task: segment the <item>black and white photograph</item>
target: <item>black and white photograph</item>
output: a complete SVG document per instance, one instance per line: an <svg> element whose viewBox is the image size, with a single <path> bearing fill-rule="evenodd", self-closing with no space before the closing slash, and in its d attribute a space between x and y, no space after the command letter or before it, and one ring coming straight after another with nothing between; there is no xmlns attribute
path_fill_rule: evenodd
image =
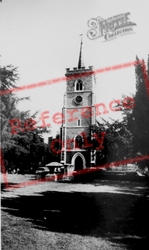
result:
<svg viewBox="0 0 149 250"><path fill-rule="evenodd" d="M0 0L0 121L1 197L1 250L127 250L145 250L149 248L149 99L149 0Z"/></svg>

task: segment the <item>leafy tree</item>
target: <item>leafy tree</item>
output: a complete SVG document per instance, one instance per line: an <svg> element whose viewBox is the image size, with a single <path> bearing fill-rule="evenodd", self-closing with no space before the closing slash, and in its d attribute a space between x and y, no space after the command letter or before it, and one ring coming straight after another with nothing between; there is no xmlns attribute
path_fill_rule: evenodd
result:
<svg viewBox="0 0 149 250"><path fill-rule="evenodd" d="M134 99L135 97L135 105L133 109L131 114L127 115L128 125L129 131L132 133L133 137L133 142L132 140L133 146L133 153L134 157L138 155L144 155L142 156L149 154L149 57L148 60L148 68L146 69L145 63L144 61L140 62L137 56L136 61L135 69L136 79L136 93ZM141 162L137 165L140 165L141 167L145 167L145 162ZM149 164L149 163L146 162L146 164Z"/></svg>
<svg viewBox="0 0 149 250"><path fill-rule="evenodd" d="M132 151L130 146L132 141L132 137L125 124L123 120L123 122L112 120L112 124L108 122L103 119L103 123L102 124L97 121L96 120L96 125L92 128L95 133L100 137L101 132L105 132L105 134L103 142L103 149L99 150L97 150L97 165L114 162L115 161L120 161L131 157L132 155ZM96 148L98 143L96 140L95 142Z"/></svg>
<svg viewBox="0 0 149 250"><path fill-rule="evenodd" d="M147 80L149 81L149 75L147 75L147 71L145 71L145 65L144 60L141 65L138 58L136 58L136 62L137 62L135 67L136 77L136 85L135 106L130 117L129 123L130 125L129 127L133 134L133 142L134 154L139 153L139 152L144 155L149 153L149 97L147 92L146 79L145 77L147 76Z"/></svg>
<svg viewBox="0 0 149 250"><path fill-rule="evenodd" d="M140 61L138 57L136 57L135 71L136 79L136 92L134 96L127 103L119 104L118 105L123 113L123 123L125 127L132 137L131 143L129 147L130 147L132 153L132 157L134 158L140 156L144 156L149 154L149 59L148 57L147 70L146 68L144 60ZM142 162L138 162L138 166L142 168L149 164L148 160ZM131 107L133 108L127 108L127 105ZM127 100L127 98L124 99Z"/></svg>
<svg viewBox="0 0 149 250"><path fill-rule="evenodd" d="M44 161L44 155L46 151L46 147L44 143L41 138L41 134L45 132L49 132L48 128L40 128L38 125L35 129L34 124L34 120L33 120L36 116L37 112L31 116L29 111L23 112L17 109L17 105L19 101L28 100L28 97L20 98L13 94L13 89L16 88L16 81L18 80L18 76L17 69L10 65L6 67L0 67L0 88L1 110L0 114L1 124L1 148L6 168L16 168L18 167L23 169L32 165L36 165L37 161ZM17 129L12 130L12 123L15 127L15 121L20 122L18 131Z"/></svg>

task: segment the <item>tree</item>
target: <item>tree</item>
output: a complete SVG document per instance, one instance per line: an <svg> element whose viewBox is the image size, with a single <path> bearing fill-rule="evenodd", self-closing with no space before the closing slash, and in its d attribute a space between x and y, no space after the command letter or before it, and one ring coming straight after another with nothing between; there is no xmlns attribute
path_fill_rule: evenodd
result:
<svg viewBox="0 0 149 250"><path fill-rule="evenodd" d="M136 92L132 99L133 104L128 102L128 105L132 106L132 109L127 109L127 104L123 105L119 104L118 106L121 106L121 109L123 113L123 123L125 123L125 126L129 132L132 136L132 143L131 141L132 147L132 154L133 158L135 158L139 156L144 156L149 154L149 59L148 57L147 70L146 68L144 60L140 61L138 57L136 57L135 69L136 83ZM147 160L148 161L138 162L138 166L142 168L144 168L148 163L149 165L149 161Z"/></svg>
<svg viewBox="0 0 149 250"><path fill-rule="evenodd" d="M135 71L136 77L136 93L134 99L135 97L135 105L133 109L131 114L128 116L127 114L128 126L129 130L132 134L133 135L133 139L132 144L133 142L133 153L134 157L138 155L144 155L142 156L149 154L149 57L148 60L148 66L147 70L145 64L144 59L141 63L138 58L137 56L136 59ZM141 166L145 165L144 163L137 164Z"/></svg>
<svg viewBox="0 0 149 250"><path fill-rule="evenodd" d="M124 121L120 122L118 120L116 121L112 119L112 123L108 122L103 119L103 123L102 124L97 121L96 120L96 125L92 128L93 130L98 136L100 138L102 132L105 132L105 134L103 142L103 149L99 150L97 150L97 158L96 156L97 161L97 165L119 161L129 158L132 156L131 143L132 145L132 136L130 132L128 130ZM98 142L95 140L93 146L95 143L95 147L97 147Z"/></svg>
<svg viewBox="0 0 149 250"><path fill-rule="evenodd" d="M28 100L28 97L20 98L13 94L13 89L16 88L16 82L19 78L18 77L17 69L10 65L6 67L0 67L0 88L1 110L0 116L1 122L1 147L3 158L6 168L10 167L15 168L22 166L22 168L29 167L30 164L37 161L42 161L44 157L45 151L45 146L41 138L41 134L45 132L49 132L48 128L42 128L38 127L34 128L34 124L33 120L36 116L37 112L31 116L29 111L23 112L17 109L17 105L19 101ZM12 122L19 121L21 122L20 129L12 132ZM36 157L32 157L32 153L34 156ZM32 149L34 145L34 150ZM37 137L37 140L34 138ZM23 125L26 124L26 126Z"/></svg>
<svg viewBox="0 0 149 250"><path fill-rule="evenodd" d="M143 155L148 154L149 152L149 97L147 92L145 74L146 76L147 72L145 72L145 64L143 60L142 64L138 64L139 60L140 59L136 58L136 62L137 62L135 67L136 77L136 87L135 104L136 104L134 108L130 118L131 122L129 121L131 132L132 130L133 136L133 142L134 154L139 153L139 152ZM147 80L149 80L149 75L147 75Z"/></svg>

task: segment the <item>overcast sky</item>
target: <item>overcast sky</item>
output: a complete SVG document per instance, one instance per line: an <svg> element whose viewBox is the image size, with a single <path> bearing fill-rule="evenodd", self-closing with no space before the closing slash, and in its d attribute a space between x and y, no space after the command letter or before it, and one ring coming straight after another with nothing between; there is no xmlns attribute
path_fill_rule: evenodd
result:
<svg viewBox="0 0 149 250"><path fill-rule="evenodd" d="M80 34L83 34L83 56L84 66L92 66L96 69L118 64L134 61L137 54L140 59L147 61L149 41L149 0L50 0L3 0L0 4L0 45L1 65L4 66L11 64L18 68L20 79L18 82L18 86L29 84L60 77L65 75L65 69L69 67L72 68L77 66L80 46ZM135 80L134 67L131 67L123 69L109 72L96 75L96 103L104 102L109 110L108 105L111 100L121 98L123 94L128 95L135 92ZM17 92L19 96L30 96L31 101L22 103L19 108L33 112L39 110L39 117L42 112L46 111L50 111L50 117L46 122L51 123L53 136L59 128L52 123L52 115L57 112L61 112L63 104L63 97L65 90L65 81L59 83L40 88L35 88L30 90ZM104 42L102 37L91 41L87 36L89 28L87 23L89 19L99 17L104 19L127 12L130 13L129 17L130 21L137 24L133 29L133 33L117 37L117 38L110 41ZM115 118L119 117L118 113L109 112L107 116Z"/></svg>

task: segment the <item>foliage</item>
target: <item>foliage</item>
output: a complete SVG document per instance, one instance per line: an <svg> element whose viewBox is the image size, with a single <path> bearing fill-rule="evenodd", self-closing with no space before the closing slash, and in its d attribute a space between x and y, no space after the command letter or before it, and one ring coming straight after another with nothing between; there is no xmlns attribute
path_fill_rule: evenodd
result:
<svg viewBox="0 0 149 250"><path fill-rule="evenodd" d="M109 162L126 159L127 158L134 158L140 156L144 156L149 154L149 59L148 57L147 70L144 61L140 61L137 56L135 65L136 85L136 93L131 98L125 97L126 103L122 101L116 105L123 114L123 118L122 122L115 121L111 124L105 121L101 125L98 121L94 128L97 134L105 129L106 135L104 142L104 150L97 152L98 158L99 163L105 162ZM149 167L149 160L147 160L137 164L142 168Z"/></svg>
<svg viewBox="0 0 149 250"><path fill-rule="evenodd" d="M132 111L132 113L126 116L127 120L128 126L129 131L132 133L133 137L132 144L133 142L133 155L134 157L138 155L144 155L142 156L149 154L149 57L148 60L148 68L146 69L145 63L144 61L140 62L137 56L136 61L135 69L136 79L136 88L135 101L135 105ZM146 164L149 164L149 162L145 164L145 162L137 164L141 166L141 167L145 167Z"/></svg>
<svg viewBox="0 0 149 250"><path fill-rule="evenodd" d="M21 111L17 109L18 102L29 99L28 97L20 98L13 94L13 89L17 87L15 82L19 79L18 76L17 69L10 65L6 67L0 67L0 97L1 101L0 106L1 110L0 114L1 126L1 148L6 168L21 168L23 169L32 166L38 165L39 161L43 161L44 163L48 151L47 146L43 141L41 134L46 132L50 132L48 128L42 128L38 127L34 128L32 122L36 116L37 112L31 116L29 111ZM20 130L15 133L12 133L10 121L15 118L22 122L21 123L20 128L22 128L22 131ZM24 124L27 119L30 123L30 129L24 128Z"/></svg>
<svg viewBox="0 0 149 250"><path fill-rule="evenodd" d="M96 120L96 125L91 128L96 134L100 137L101 132L105 131L105 134L103 142L103 149L98 151L97 152L97 165L123 160L123 159L130 158L132 154L131 146L132 136L125 125L124 121L122 122L112 120L112 124L108 122L103 119L103 123L102 124L97 121Z"/></svg>
<svg viewBox="0 0 149 250"><path fill-rule="evenodd" d="M133 143L134 155L140 152L140 153L144 155L148 153L149 153L149 96L147 92L147 88L146 81L144 73L147 74L146 70L145 69L145 63L140 64L138 63L139 59L137 57L136 62L137 62L135 67L136 77L136 84L135 107L134 107L131 115L128 119L128 125L131 132L132 130L133 138ZM147 80L149 80L149 75L147 75Z"/></svg>

